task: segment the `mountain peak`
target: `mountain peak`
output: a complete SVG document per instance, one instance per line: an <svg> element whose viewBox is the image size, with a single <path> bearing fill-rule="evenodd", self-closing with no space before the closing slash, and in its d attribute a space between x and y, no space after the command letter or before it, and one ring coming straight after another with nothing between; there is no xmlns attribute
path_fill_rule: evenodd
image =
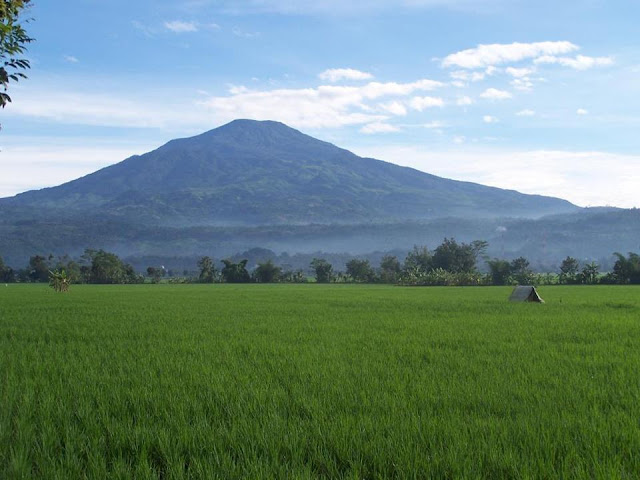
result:
<svg viewBox="0 0 640 480"><path fill-rule="evenodd" d="M197 142L210 140L227 142L231 142L254 146L267 145L271 146L276 144L289 143L293 141L319 141L303 133L280 122L269 120L236 119L228 123L199 135L184 140Z"/></svg>
<svg viewBox="0 0 640 480"><path fill-rule="evenodd" d="M348 151L307 135L280 122L239 119L194 137L174 140L154 151L134 157L58 187L22 194L10 200L15 205L28 205L78 211L93 215L97 212L138 220L142 217L165 224L186 223L196 225L224 224L345 223L357 221L380 221L419 220L449 216L470 217L521 216L538 217L546 214L575 211L576 207L560 199L525 195L510 191L446 179L378 160L359 157Z"/></svg>

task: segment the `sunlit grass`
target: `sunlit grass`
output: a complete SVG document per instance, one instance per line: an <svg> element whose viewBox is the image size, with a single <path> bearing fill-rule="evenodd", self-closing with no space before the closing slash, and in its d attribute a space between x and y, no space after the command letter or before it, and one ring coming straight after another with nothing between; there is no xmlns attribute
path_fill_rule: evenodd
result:
<svg viewBox="0 0 640 480"><path fill-rule="evenodd" d="M47 287L14 285L0 288L0 478L289 478L293 477L366 478L638 478L640 466L640 287L549 287L539 290L547 304L509 304L509 288L412 288L342 285L198 285L74 286L69 294L56 294Z"/></svg>

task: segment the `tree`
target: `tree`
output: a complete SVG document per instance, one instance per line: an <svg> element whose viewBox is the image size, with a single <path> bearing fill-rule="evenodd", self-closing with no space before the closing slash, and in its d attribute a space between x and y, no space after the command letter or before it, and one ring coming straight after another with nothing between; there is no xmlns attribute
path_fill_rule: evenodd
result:
<svg viewBox="0 0 640 480"><path fill-rule="evenodd" d="M324 259L314 258L311 262L311 267L315 273L317 283L328 283L332 280L333 276L333 268L331 264Z"/></svg>
<svg viewBox="0 0 640 480"><path fill-rule="evenodd" d="M49 271L49 286L54 289L54 291L61 293L64 292L68 292L71 281L65 270L57 270L53 271Z"/></svg>
<svg viewBox="0 0 640 480"><path fill-rule="evenodd" d="M380 265L380 281L384 283L396 283L398 280L402 269L399 261L396 256L387 255L382 258Z"/></svg>
<svg viewBox="0 0 640 480"><path fill-rule="evenodd" d="M265 262L261 263L260 262L254 272L254 277L258 283L270 283L279 282L282 271L281 268L277 266L270 259Z"/></svg>
<svg viewBox="0 0 640 480"><path fill-rule="evenodd" d="M414 245L413 249L407 254L404 263L404 271L419 271L426 272L432 269L432 256L426 246L420 246Z"/></svg>
<svg viewBox="0 0 640 480"><path fill-rule="evenodd" d="M200 271L199 278L199 282L204 283L213 283L215 279L215 268L213 260L209 256L204 256L198 260L197 264Z"/></svg>
<svg viewBox="0 0 640 480"><path fill-rule="evenodd" d="M577 275L579 271L579 264L578 260L572 257L567 256L563 261L560 267L560 272L559 279L560 283L575 283L577 280Z"/></svg>
<svg viewBox="0 0 640 480"><path fill-rule="evenodd" d="M477 255L486 249L486 242L474 242L474 244L457 243L454 239L445 238L442 244L435 249L432 261L432 267L435 269L440 268L449 272L455 273L472 272L476 270Z"/></svg>
<svg viewBox="0 0 640 480"><path fill-rule="evenodd" d="M48 282L49 278L49 266L46 258L39 255L34 256L30 257L28 268L29 274L29 278L31 282Z"/></svg>
<svg viewBox="0 0 640 480"><path fill-rule="evenodd" d="M159 283L161 279L164 274L164 269L151 266L147 268L147 275L152 278L152 283Z"/></svg>
<svg viewBox="0 0 640 480"><path fill-rule="evenodd" d="M532 283L533 279L533 273L529 267L530 263L525 257L520 257L513 260L510 265L511 273L512 277L518 284L522 285L526 285Z"/></svg>
<svg viewBox="0 0 640 480"><path fill-rule="evenodd" d="M593 284L597 283L599 271L599 266L596 262L591 262L583 267L582 274L582 278L584 283L589 284Z"/></svg>
<svg viewBox="0 0 640 480"><path fill-rule="evenodd" d="M3 91L0 92L0 105L3 109L7 103L11 102L11 98L6 92L10 82L18 82L20 78L25 80L26 76L23 71L30 68L30 64L29 60L19 57L25 53L27 44L31 43L34 39L28 36L22 25L18 22L23 11L29 4L31 0L0 0L0 81Z"/></svg>
<svg viewBox="0 0 640 480"><path fill-rule="evenodd" d="M359 282L372 282L375 278L375 273L368 260L352 259L346 263L346 272L354 281Z"/></svg>
<svg viewBox="0 0 640 480"><path fill-rule="evenodd" d="M628 258L617 252L613 254L618 258L613 267L613 274L617 283L624 284L640 284L640 255L629 251Z"/></svg>
<svg viewBox="0 0 640 480"><path fill-rule="evenodd" d="M137 274L132 266L123 262L117 255L103 250L97 250L87 249L82 256L82 260L90 264L81 267L81 273L86 283L107 284L120 284L139 283L145 280L143 276Z"/></svg>
<svg viewBox="0 0 640 480"><path fill-rule="evenodd" d="M508 285L511 272L511 266L509 262L505 260L495 259L493 260L489 260L487 263L490 269L491 280L493 285Z"/></svg>
<svg viewBox="0 0 640 480"><path fill-rule="evenodd" d="M246 283L250 282L251 278L249 273L246 269L247 259L244 259L237 263L233 263L230 259L226 259L221 261L225 265L221 272L223 279L228 283Z"/></svg>
<svg viewBox="0 0 640 480"><path fill-rule="evenodd" d="M3 260L0 256L0 282L7 283L11 283L15 281L15 275L13 269L5 265Z"/></svg>

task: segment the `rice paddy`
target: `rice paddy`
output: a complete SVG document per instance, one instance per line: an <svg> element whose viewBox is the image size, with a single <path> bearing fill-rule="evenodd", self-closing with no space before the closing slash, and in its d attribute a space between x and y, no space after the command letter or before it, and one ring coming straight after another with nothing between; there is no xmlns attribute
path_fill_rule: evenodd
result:
<svg viewBox="0 0 640 480"><path fill-rule="evenodd" d="M365 285L282 285L173 285L73 286L69 293L59 294L42 285L12 285L0 287L0 478L521 478L638 478L640 474L640 287L544 287L538 290L547 304L509 304L510 287L414 288Z"/></svg>

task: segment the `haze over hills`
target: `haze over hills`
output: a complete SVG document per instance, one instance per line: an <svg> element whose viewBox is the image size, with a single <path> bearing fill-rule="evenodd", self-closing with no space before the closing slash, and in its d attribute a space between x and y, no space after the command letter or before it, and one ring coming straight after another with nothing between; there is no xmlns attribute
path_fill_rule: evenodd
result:
<svg viewBox="0 0 640 480"><path fill-rule="evenodd" d="M174 140L151 152L133 157L61 186L28 192L0 201L0 207L14 206L47 208L94 215L104 214L138 222L166 225L191 225L345 223L369 221L388 222L431 219L451 216L467 218L488 217L539 217L550 214L576 212L578 208L567 201L446 179L378 160L359 157L348 151L306 135L281 123L270 121L237 120L223 126L194 137Z"/></svg>
<svg viewBox="0 0 640 480"><path fill-rule="evenodd" d="M489 255L510 257L524 255L536 262L550 264L569 254L595 259L636 248L640 232L640 216L637 210L582 209L562 199L532 195L437 177L420 171L360 156L309 136L278 122L239 120L191 138L173 140L151 152L124 161L62 185L0 199L0 255L10 264L20 266L33 254L80 254L86 247L107 249L124 256L191 257L202 255L225 256L255 247L269 248L279 252L349 252L353 254L411 248L415 244L434 246L447 236L463 241L482 239L490 241Z"/></svg>

